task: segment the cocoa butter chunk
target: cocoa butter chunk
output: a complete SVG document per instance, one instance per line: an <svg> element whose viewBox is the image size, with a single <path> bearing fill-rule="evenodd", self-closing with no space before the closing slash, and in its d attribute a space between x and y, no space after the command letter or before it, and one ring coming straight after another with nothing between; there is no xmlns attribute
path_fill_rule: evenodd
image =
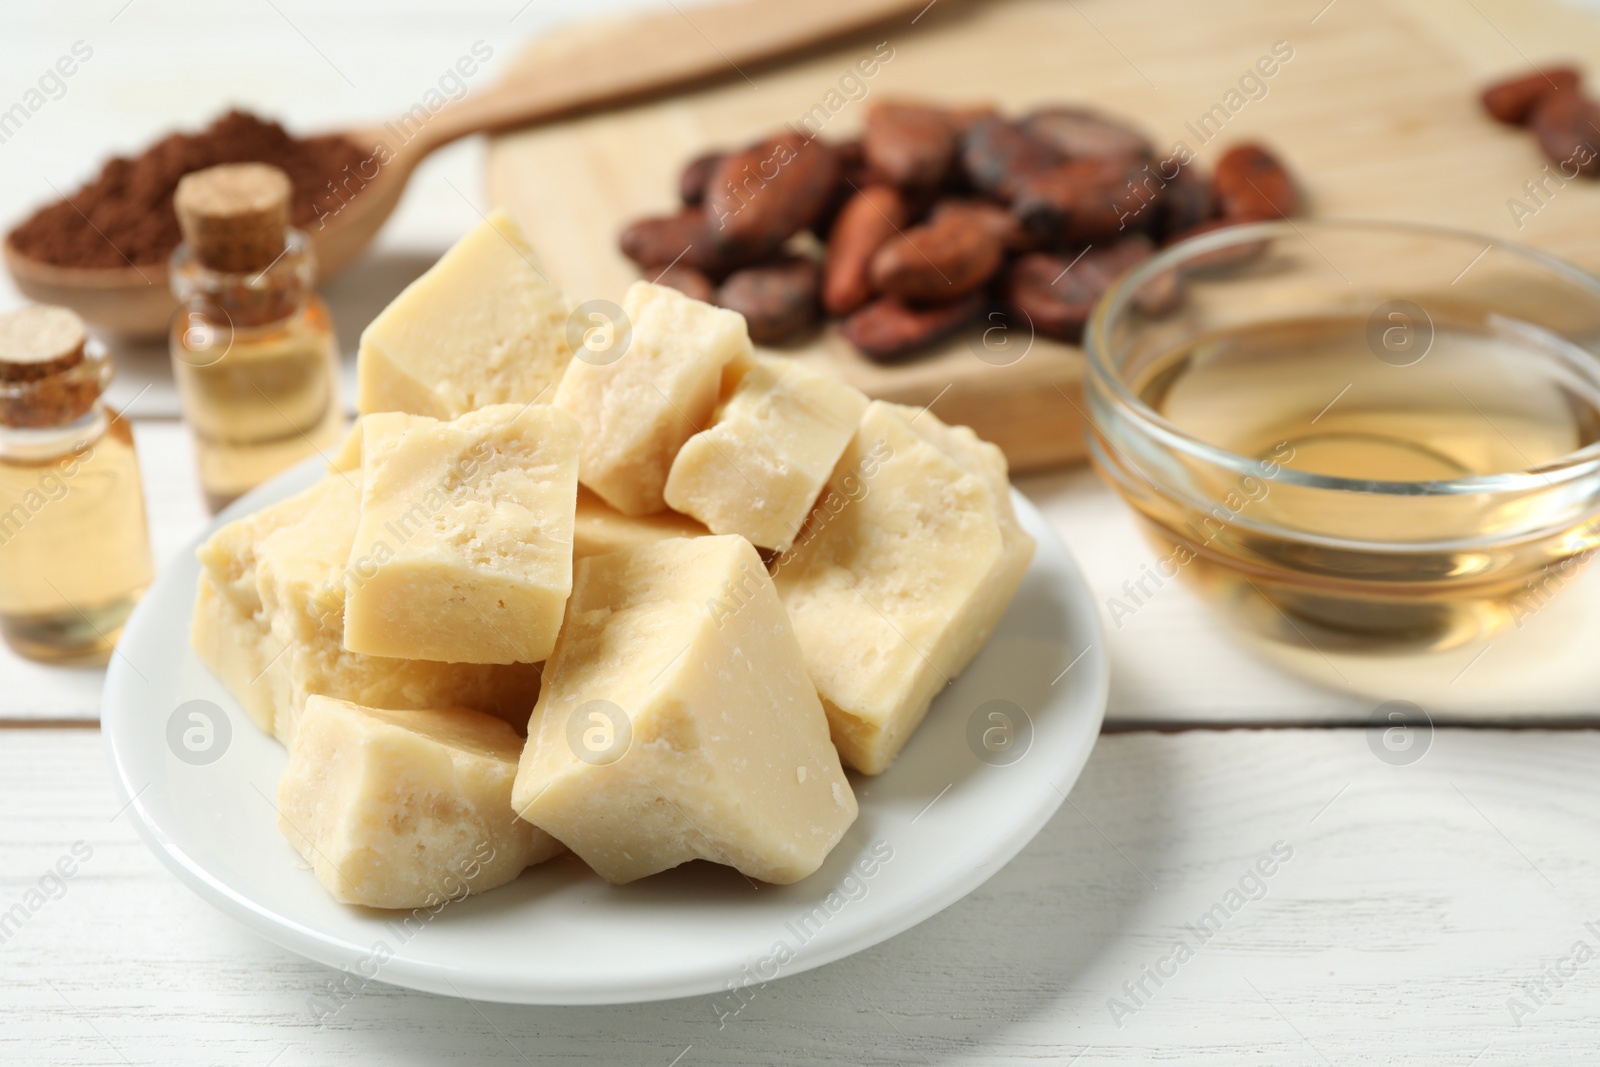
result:
<svg viewBox="0 0 1600 1067"><path fill-rule="evenodd" d="M1142 159L1155 155L1151 143L1136 130L1125 124L1090 110L1070 107L1047 107L1034 112L1021 122L1022 129L1038 140L1049 145L1067 159Z"/></svg>
<svg viewBox="0 0 1600 1067"><path fill-rule="evenodd" d="M591 491L580 487L577 494L573 538L573 555L575 560L641 546L672 538L704 536L710 533L702 524L684 515L671 511L642 516L627 516L613 509Z"/></svg>
<svg viewBox="0 0 1600 1067"><path fill-rule="evenodd" d="M882 773L894 760L926 714L931 700L959 675L993 631L1028 568L1036 545L1014 517L1003 453L965 427L947 426L929 411L873 401L832 474L824 499L846 501L841 510L820 506L794 548L776 561L775 579L845 764L868 775Z"/></svg>
<svg viewBox="0 0 1600 1067"><path fill-rule="evenodd" d="M1048 169L1062 162L1062 156L1051 147L1020 128L995 116L981 116L973 122L962 140L962 162L968 178L976 188L992 196L1009 200L1015 183L1028 174Z"/></svg>
<svg viewBox="0 0 1600 1067"><path fill-rule="evenodd" d="M344 640L346 650L371 655L461 663L536 663L545 659L553 647L571 585L572 537L579 456L580 425L570 413L545 404L487 406L449 422L397 412L374 413L363 418L361 510L350 558L361 574L347 595Z"/></svg>
<svg viewBox="0 0 1600 1067"><path fill-rule="evenodd" d="M1527 123L1540 100L1551 92L1576 92L1581 84L1581 76L1577 70L1566 66L1557 66L1535 71L1526 75L1502 81L1490 86L1483 91L1481 98L1484 109L1497 121L1512 125L1522 125Z"/></svg>
<svg viewBox="0 0 1600 1067"><path fill-rule="evenodd" d="M695 859L733 866L750 878L783 885L815 872L857 817L857 803L829 735L829 724L784 607L755 547L739 535L673 539L580 561L567 621L546 670L546 685L533 712L511 799L519 816L560 840L609 883L626 883Z"/></svg>
<svg viewBox="0 0 1600 1067"><path fill-rule="evenodd" d="M697 269L679 264L662 270L655 280L655 284L672 288L696 300L706 303L715 303L717 286L705 273Z"/></svg>
<svg viewBox="0 0 1600 1067"><path fill-rule="evenodd" d="M1163 189L1158 181L1142 166L1124 159L1086 159L1067 162L1051 169L1023 176L1015 183L1012 209L1028 230L1044 240L1067 244L1085 244L1113 237L1134 227L1153 224Z"/></svg>
<svg viewBox="0 0 1600 1067"><path fill-rule="evenodd" d="M362 490L359 473L330 476L300 494L222 527L196 550L202 567L190 639L201 661L218 677L257 725L289 747L294 744L299 719L310 695L325 695L385 708L471 707L522 726L540 685L536 665L462 664L368 656L349 652L342 646L347 584L354 580L350 557L360 519Z"/></svg>
<svg viewBox="0 0 1600 1067"><path fill-rule="evenodd" d="M278 787L279 828L312 868L318 880L340 902L379 908L424 908L507 884L529 866L564 851L554 838L515 816L510 797L523 740L506 722L468 709L394 710L372 708L315 695L308 700L299 735Z"/></svg>
<svg viewBox="0 0 1600 1067"><path fill-rule="evenodd" d="M772 138L744 151L728 155L717 165L705 194L704 211L711 238L716 246L733 254L760 257L778 249L788 238L817 221L831 202L840 178L840 164L836 153L827 143L790 132Z"/></svg>
<svg viewBox="0 0 1600 1067"><path fill-rule="evenodd" d="M977 317L987 302L981 293L975 293L949 304L915 308L897 297L884 297L861 308L841 323L841 335L865 355L879 362L892 362L912 355L954 334Z"/></svg>
<svg viewBox="0 0 1600 1067"><path fill-rule="evenodd" d="M1092 249L1074 258L1036 252L1019 258L1008 270L1004 285L1005 302L1012 312L1020 316L1041 335L1076 343L1096 303L1122 273L1150 257L1153 248L1146 238L1136 237L1106 248Z"/></svg>
<svg viewBox="0 0 1600 1067"><path fill-rule="evenodd" d="M715 303L724 308L738 312L745 317L751 341L758 344L780 344L804 332L817 322L820 281L820 269L814 260L796 254L765 265L747 268L731 274L717 291Z"/></svg>
<svg viewBox="0 0 1600 1067"><path fill-rule="evenodd" d="M1218 161L1213 179L1213 184L1223 216L1234 222L1260 221L1296 215L1299 209L1299 200L1294 181L1288 170L1271 152L1258 144L1243 144L1232 148Z"/></svg>
<svg viewBox="0 0 1600 1067"><path fill-rule="evenodd" d="M892 102L875 105L868 113L862 144L865 161L891 183L903 186L930 186L938 184L947 174L957 151L957 135L952 116L941 108L918 104Z"/></svg>
<svg viewBox="0 0 1600 1067"><path fill-rule="evenodd" d="M781 551L789 548L848 443L867 404L866 396L829 374L790 360L759 356L718 411L713 426L689 439L674 461L664 493L670 508L703 521L715 534L740 534L758 547Z"/></svg>
<svg viewBox="0 0 1600 1067"><path fill-rule="evenodd" d="M490 404L535 402L556 384L573 354L567 337L571 303L541 272L532 248L511 216L497 210L460 240L425 273L414 281L362 331L358 356L358 409L363 412L403 411L447 419Z"/></svg>
<svg viewBox="0 0 1600 1067"><path fill-rule="evenodd" d="M696 301L666 287L636 281L623 300L622 309L629 328L624 340L598 356L573 358L555 392L553 404L577 416L582 436L578 480L624 515L648 515L667 509L662 493L673 460L685 441L708 425L719 397L724 366L752 355L746 322L737 314Z"/></svg>
<svg viewBox="0 0 1600 1067"><path fill-rule="evenodd" d="M1575 172L1590 177L1600 174L1600 106L1579 91L1555 92L1544 95L1535 106L1529 124L1542 150L1549 160L1569 173Z"/></svg>
<svg viewBox="0 0 1600 1067"><path fill-rule="evenodd" d="M696 157L687 164L680 173L679 184L679 193L682 203L687 206L698 206L703 202L706 189L723 158L723 152L710 152Z"/></svg>
<svg viewBox="0 0 1600 1067"><path fill-rule="evenodd" d="M871 265L871 280L877 291L918 303L948 302L981 288L999 269L1004 255L1000 239L969 215L948 213L935 220L889 239L874 255Z"/></svg>

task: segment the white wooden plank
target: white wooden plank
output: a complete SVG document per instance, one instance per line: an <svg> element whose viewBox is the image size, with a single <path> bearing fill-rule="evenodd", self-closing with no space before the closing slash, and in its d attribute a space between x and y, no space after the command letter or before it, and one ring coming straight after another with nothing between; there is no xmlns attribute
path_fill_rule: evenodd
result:
<svg viewBox="0 0 1600 1067"><path fill-rule="evenodd" d="M1374 757L1363 731L1343 729L1119 734L1104 736L1070 802L1027 850L974 895L912 931L848 960L754 990L747 1006L719 1029L710 997L617 1008L551 1009L460 1003L373 984L319 1028L306 1003L337 975L257 940L184 889L141 845L112 800L98 737L92 731L5 731L0 738L0 909L10 908L78 840L94 850L60 897L41 906L0 948L6 980L0 991L0 1063L338 1064L467 1062L612 1063L794 1063L1266 1063L1543 1064L1587 1061L1599 1037L1600 961L1578 964L1539 1006L1527 989L1579 941L1599 950L1600 871L1592 812L1600 805L1600 733L1441 729L1419 763L1395 767ZM1277 842L1282 861L1203 945L1191 930ZM1137 1003L1124 990L1184 939L1194 954ZM1115 997L1136 1010L1115 1022L1107 1002ZM1507 1002L1515 996L1530 1008L1516 1025Z"/></svg>

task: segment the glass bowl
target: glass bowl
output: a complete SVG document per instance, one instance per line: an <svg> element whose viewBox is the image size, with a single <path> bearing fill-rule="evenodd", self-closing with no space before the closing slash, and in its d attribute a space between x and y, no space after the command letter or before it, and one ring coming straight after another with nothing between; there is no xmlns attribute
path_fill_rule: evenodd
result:
<svg viewBox="0 0 1600 1067"><path fill-rule="evenodd" d="M1600 280L1541 252L1466 232L1390 222L1285 220L1223 229L1172 246L1123 277L1101 300L1086 330L1091 461L1138 514L1159 558L1128 596L1181 577L1259 646L1300 661L1320 659L1337 677L1350 657L1413 656L1483 644L1525 623L1575 583L1600 536Z"/></svg>

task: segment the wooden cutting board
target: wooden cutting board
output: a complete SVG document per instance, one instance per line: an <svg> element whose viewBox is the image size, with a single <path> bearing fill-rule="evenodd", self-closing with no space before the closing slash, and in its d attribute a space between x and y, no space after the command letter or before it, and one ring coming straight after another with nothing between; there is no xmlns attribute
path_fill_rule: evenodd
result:
<svg viewBox="0 0 1600 1067"><path fill-rule="evenodd" d="M1189 0L936 0L919 18L775 67L734 71L721 83L636 105L498 137L491 142L487 167L490 198L519 218L554 280L578 299L618 299L639 272L616 251L616 235L627 220L675 208L676 175L684 160L707 148L741 145L823 106L825 137L855 136L871 101L906 95L956 103L990 101L1011 112L1050 102L1086 103L1128 118L1144 128L1161 149L1183 142L1207 165L1232 143L1258 138L1276 147L1302 180L1314 215L1434 221L1536 245L1600 270L1600 182L1548 183L1535 201L1524 184L1542 180L1545 161L1527 134L1495 125L1481 113L1475 97L1484 81L1551 59L1575 61L1600 79L1600 20L1548 0L1224 0L1198 5ZM967 424L1006 450L1015 471L1081 459L1083 451L1082 351L1040 338L1004 337L1023 357L1007 364L988 353L979 326L921 361L883 368L860 357L830 329L804 348L781 350L827 367L872 396L932 408L946 422ZM627 61L606 51L607 24L590 22L537 42L515 62L511 77L535 77L551 49L590 48L597 63ZM871 79L847 80L881 42L893 53ZM1248 77L1275 46L1293 53L1268 79ZM1512 213L1513 199L1535 210Z"/></svg>

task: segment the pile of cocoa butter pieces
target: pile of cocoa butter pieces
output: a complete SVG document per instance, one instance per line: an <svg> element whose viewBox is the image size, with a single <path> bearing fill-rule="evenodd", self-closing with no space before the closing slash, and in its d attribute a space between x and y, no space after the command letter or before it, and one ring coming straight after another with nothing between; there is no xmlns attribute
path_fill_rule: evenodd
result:
<svg viewBox="0 0 1600 1067"><path fill-rule="evenodd" d="M1581 73L1571 66L1553 66L1494 84L1483 91L1481 98L1485 110L1496 120L1509 125L1529 127L1545 156L1569 179L1582 175L1591 177L1600 176L1600 105L1584 91Z"/></svg>
<svg viewBox="0 0 1600 1067"><path fill-rule="evenodd" d="M860 139L833 143L793 127L743 149L701 155L681 172L678 214L640 219L623 230L619 247L648 278L745 315L753 341L767 345L793 344L811 337L825 315L841 319L840 334L870 359L893 363L921 353L979 319L1070 342L1078 341L1094 304L1116 278L1166 244L1224 226L1294 215L1301 198L1285 166L1261 145L1239 144L1222 155L1208 178L1182 145L1163 158L1140 131L1100 113L1078 107L1043 107L1013 121L989 107L959 108L896 100L871 107ZM1144 287L1138 297L1153 313L1181 299L1181 279L1172 274Z"/></svg>

